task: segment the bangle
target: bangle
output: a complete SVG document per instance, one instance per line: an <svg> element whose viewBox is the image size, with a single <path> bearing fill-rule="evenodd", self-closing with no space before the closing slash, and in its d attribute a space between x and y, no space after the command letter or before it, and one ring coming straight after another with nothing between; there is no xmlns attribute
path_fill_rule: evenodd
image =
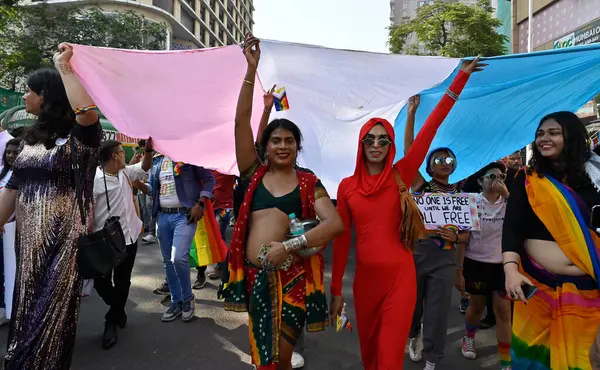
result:
<svg viewBox="0 0 600 370"><path fill-rule="evenodd" d="M459 97L458 94L457 94L449 89L447 89L445 93L452 99L455 101L457 101Z"/></svg>
<svg viewBox="0 0 600 370"><path fill-rule="evenodd" d="M462 266L458 266L457 265L456 270L461 271L463 270L463 267Z"/></svg>
<svg viewBox="0 0 600 370"><path fill-rule="evenodd" d="M459 235L457 232L456 237L456 241L453 243L455 244L459 243L460 240Z"/></svg>
<svg viewBox="0 0 600 370"><path fill-rule="evenodd" d="M250 81L251 80L244 79L243 82L251 86L254 86L254 82Z"/></svg>
<svg viewBox="0 0 600 370"><path fill-rule="evenodd" d="M308 244L307 244L306 236L302 235L285 241L283 243L286 253L294 252L298 250L307 248Z"/></svg>
<svg viewBox="0 0 600 370"><path fill-rule="evenodd" d="M264 113L266 113L270 114L271 112L271 110L264 109Z"/></svg>
<svg viewBox="0 0 600 370"><path fill-rule="evenodd" d="M153 153L153 149L147 149L146 148L145 153Z"/></svg>
<svg viewBox="0 0 600 370"><path fill-rule="evenodd" d="M507 261L503 263L503 267L504 266L508 264L513 263L517 265L518 267L519 265L520 264L516 261L512 260L511 261Z"/></svg>
<svg viewBox="0 0 600 370"><path fill-rule="evenodd" d="M92 110L98 110L98 107L95 105L88 105L90 106L79 107L74 110L75 115L80 115Z"/></svg>

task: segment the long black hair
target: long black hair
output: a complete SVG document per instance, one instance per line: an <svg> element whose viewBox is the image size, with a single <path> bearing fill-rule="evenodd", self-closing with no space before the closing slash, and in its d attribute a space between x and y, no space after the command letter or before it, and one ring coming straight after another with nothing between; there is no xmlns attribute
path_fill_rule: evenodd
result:
<svg viewBox="0 0 600 370"><path fill-rule="evenodd" d="M589 143L589 136L586 128L577 115L571 112L561 111L547 115L541 120L536 132L537 137L537 132L544 122L550 119L554 119L561 126L564 143L564 147L557 161L553 161L545 157L540 153L535 144L535 138L533 144L533 155L529 164L529 174L534 170L540 176L546 173L560 181L565 179L570 186L579 186L590 182L584 169L585 163L591 158L591 151Z"/></svg>
<svg viewBox="0 0 600 370"><path fill-rule="evenodd" d="M15 146L19 147L21 143L21 139L19 138L12 138L14 139L10 139L6 144L6 147L4 152L2 155L2 169L0 172L0 179L4 178L8 172L13 168L9 165L6 157L7 151L9 146Z"/></svg>
<svg viewBox="0 0 600 370"><path fill-rule="evenodd" d="M54 69L43 68L35 71L29 75L27 82L29 89L43 98L38 119L36 123L25 133L24 138L25 142L30 145L34 145L41 142L48 149L54 148L56 139L61 137L64 138L68 136L75 124L75 115L71 107L61 78L58 72Z"/></svg>
<svg viewBox="0 0 600 370"><path fill-rule="evenodd" d="M263 132L260 141L260 148L262 152L260 156L262 160L266 159L267 154L266 150L268 142L272 134L275 130L281 128L290 131L294 137L296 142L297 152L300 152L302 149L302 136L301 132L299 128L296 124L289 120L281 118L282 119L275 119L269 123Z"/></svg>

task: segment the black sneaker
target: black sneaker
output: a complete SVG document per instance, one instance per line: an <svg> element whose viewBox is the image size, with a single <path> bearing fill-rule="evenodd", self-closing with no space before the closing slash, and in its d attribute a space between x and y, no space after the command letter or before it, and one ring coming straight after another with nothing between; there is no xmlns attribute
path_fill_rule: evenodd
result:
<svg viewBox="0 0 600 370"><path fill-rule="evenodd" d="M176 318L182 314L183 310L182 304L178 303L177 304L173 303L172 303L168 310L162 315L161 320L161 321L166 322L171 322L175 320Z"/></svg>
<svg viewBox="0 0 600 370"><path fill-rule="evenodd" d="M159 295L170 295L170 291L167 281L163 282L161 286L153 291L154 294Z"/></svg>
<svg viewBox="0 0 600 370"><path fill-rule="evenodd" d="M466 298L461 298L460 304L459 305L459 309L460 313L465 314L469 306L469 300Z"/></svg>
<svg viewBox="0 0 600 370"><path fill-rule="evenodd" d="M102 343L102 347L105 349L109 349L115 346L117 342L117 325L113 324L107 322L106 324L105 322L105 329L103 335Z"/></svg>
<svg viewBox="0 0 600 370"><path fill-rule="evenodd" d="M202 289L206 284L206 275L203 273L199 273L192 287L194 289L199 290L197 289Z"/></svg>
<svg viewBox="0 0 600 370"><path fill-rule="evenodd" d="M184 303L182 307L182 318L184 322L188 322L194 318L195 310L195 298L193 295L192 298Z"/></svg>

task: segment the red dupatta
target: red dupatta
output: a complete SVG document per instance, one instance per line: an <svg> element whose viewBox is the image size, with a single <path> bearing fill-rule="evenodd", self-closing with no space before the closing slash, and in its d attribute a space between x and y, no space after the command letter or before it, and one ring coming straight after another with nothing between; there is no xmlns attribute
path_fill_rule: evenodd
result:
<svg viewBox="0 0 600 370"><path fill-rule="evenodd" d="M246 193L237 218L230 247L228 268L229 280L223 284L223 296L225 300L224 308L229 311L242 312L247 312L249 299L246 295L244 270L246 241L249 225L249 215L251 211L251 205L254 193L269 168L267 165L260 165L253 176ZM306 288L307 331L322 331L328 323L327 304L324 289L323 279L324 275L324 262L322 252L304 260ZM315 190L318 179L315 175L307 172L297 171L300 189L300 194L302 206L302 219L314 218Z"/></svg>

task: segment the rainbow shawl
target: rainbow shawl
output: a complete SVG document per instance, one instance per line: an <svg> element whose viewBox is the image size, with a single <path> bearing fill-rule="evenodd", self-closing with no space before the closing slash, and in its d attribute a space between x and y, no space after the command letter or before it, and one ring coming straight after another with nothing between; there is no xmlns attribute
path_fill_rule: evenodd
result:
<svg viewBox="0 0 600 370"><path fill-rule="evenodd" d="M239 312L248 312L249 298L246 293L244 268L246 240L249 224L249 216L254 193L269 167L261 164L256 171L250 183L239 212L234 229L233 236L230 246L230 251L227 274L228 278L224 279L222 295L225 299L224 310ZM323 257L321 253L305 259L304 265L306 288L306 327L309 332L322 331L328 323L328 312L323 280L324 270L324 262ZM302 219L315 218L314 206L315 200L314 195L317 181L317 177L313 174L301 171L297 171L300 187L300 193L302 205ZM275 368L273 364L278 359L264 353L277 354L279 348L272 348L267 351L258 353L253 350L253 362L260 368ZM280 331L281 327L271 329ZM280 311L273 314L281 315Z"/></svg>
<svg viewBox="0 0 600 370"><path fill-rule="evenodd" d="M589 275L577 277L556 275L546 270L530 258L523 257L522 272L538 287L538 291L527 303L515 302L511 356L514 369L557 370L591 369L588 352L600 323L600 291L599 287L600 267L600 238L588 228L589 211L580 196L567 186L549 176L540 177L534 172L526 177L525 185L528 198L534 212L546 227L561 249L574 264Z"/></svg>

